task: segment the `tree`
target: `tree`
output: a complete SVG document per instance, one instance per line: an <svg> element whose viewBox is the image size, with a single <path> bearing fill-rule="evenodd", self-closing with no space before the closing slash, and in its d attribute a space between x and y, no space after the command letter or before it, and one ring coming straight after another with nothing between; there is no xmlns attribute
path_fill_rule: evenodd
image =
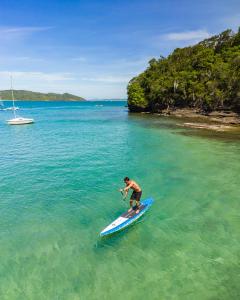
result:
<svg viewBox="0 0 240 300"><path fill-rule="evenodd" d="M139 111L146 109L148 105L148 103L145 98L144 90L143 89L137 80L134 79L129 83L128 88L128 104L130 111L132 110L136 111L137 110L141 110Z"/></svg>
<svg viewBox="0 0 240 300"><path fill-rule="evenodd" d="M128 88L128 103L131 111L139 111L148 109L153 112L165 109L171 109L188 107L206 111L221 109L231 109L235 111L240 111L240 30L235 34L229 29L221 33L190 47L180 48L175 49L172 54L165 58L161 56L158 60L154 58L149 61L149 65L145 71L130 81Z"/></svg>

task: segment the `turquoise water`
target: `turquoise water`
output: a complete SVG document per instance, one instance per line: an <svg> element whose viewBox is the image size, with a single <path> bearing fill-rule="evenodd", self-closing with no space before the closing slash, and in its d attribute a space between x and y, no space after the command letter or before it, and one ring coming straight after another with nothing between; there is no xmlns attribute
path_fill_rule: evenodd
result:
<svg viewBox="0 0 240 300"><path fill-rule="evenodd" d="M239 195L240 169L240 141L222 135L218 136L176 127L175 121L164 118L136 115L129 116L123 102L76 103L52 102L25 102L18 105L22 107L21 115L35 118L36 124L24 126L8 126L3 122L12 115L8 112L0 112L0 130L1 134L0 157L0 299L115 299L202 299L239 299L240 263L240 199ZM132 177L140 183L143 189L143 197L153 196L155 202L151 209L137 224L109 238L99 239L99 232L129 206L121 198L117 190L121 187L123 176Z"/></svg>

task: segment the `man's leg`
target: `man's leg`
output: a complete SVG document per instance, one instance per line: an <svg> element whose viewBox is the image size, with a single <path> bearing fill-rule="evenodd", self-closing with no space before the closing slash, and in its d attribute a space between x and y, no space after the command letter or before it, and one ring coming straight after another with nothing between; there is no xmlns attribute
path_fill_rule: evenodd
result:
<svg viewBox="0 0 240 300"><path fill-rule="evenodd" d="M136 205L137 207L136 214L139 213L140 204L140 200L136 200Z"/></svg>
<svg viewBox="0 0 240 300"><path fill-rule="evenodd" d="M133 203L133 199L130 199L130 203L129 201L130 205L130 209L128 211L129 213L132 209Z"/></svg>
<svg viewBox="0 0 240 300"><path fill-rule="evenodd" d="M139 211L140 205L140 201L142 193L143 192L138 192L136 199L136 205L137 207L136 214L139 213L140 209Z"/></svg>

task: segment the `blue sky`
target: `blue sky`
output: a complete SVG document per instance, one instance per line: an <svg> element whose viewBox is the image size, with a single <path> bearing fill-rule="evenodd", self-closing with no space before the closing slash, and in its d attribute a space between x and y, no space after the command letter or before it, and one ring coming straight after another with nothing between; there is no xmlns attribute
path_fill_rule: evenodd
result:
<svg viewBox="0 0 240 300"><path fill-rule="evenodd" d="M46 92L68 92L88 98L126 98L126 87L129 80L134 76L145 69L149 60L153 57L166 56L175 48L193 44L201 40L231 27L235 32L240 24L240 1L232 0L225 1L219 0L198 1L150 0L146 1L140 0L111 0L88 1L82 0L46 0L36 1L0 0L0 89L8 89L10 85L9 74L12 73L14 78L14 88Z"/></svg>

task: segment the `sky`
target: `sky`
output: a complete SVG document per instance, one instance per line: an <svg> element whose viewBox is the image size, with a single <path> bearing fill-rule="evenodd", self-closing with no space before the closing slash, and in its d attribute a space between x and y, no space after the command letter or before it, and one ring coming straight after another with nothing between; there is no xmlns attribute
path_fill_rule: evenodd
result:
<svg viewBox="0 0 240 300"><path fill-rule="evenodd" d="M82 0L43 0L39 1L31 0L0 0L0 90L10 88L10 75L13 75L14 89L22 89L43 92L66 92L81 96L87 99L101 99L126 98L126 88L129 80L146 69L149 60L154 57L167 56L176 48L194 44L201 40L223 31L228 28L237 31L240 24L240 0L204 0L200 1L188 0Z"/></svg>

